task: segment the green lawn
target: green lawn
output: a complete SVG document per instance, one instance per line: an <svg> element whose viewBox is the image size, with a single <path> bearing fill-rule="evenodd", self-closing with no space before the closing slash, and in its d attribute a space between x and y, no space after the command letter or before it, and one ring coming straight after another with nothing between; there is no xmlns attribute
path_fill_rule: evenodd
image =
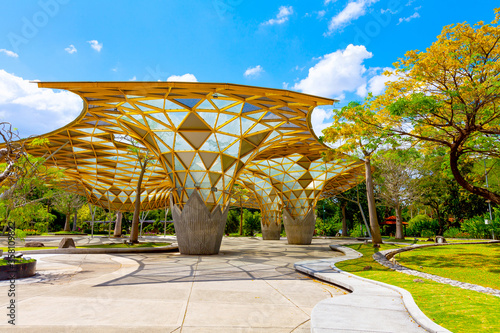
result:
<svg viewBox="0 0 500 333"><path fill-rule="evenodd" d="M394 238L386 237L382 237L383 242L395 242L399 243L418 244L431 244L435 243L430 241L429 242L425 241L429 238L425 238L417 237L418 242L415 242L414 237L407 237L403 240L398 240ZM446 238L447 243L462 243L477 242L484 241L486 240L478 239L472 239Z"/></svg>
<svg viewBox="0 0 500 333"><path fill-rule="evenodd" d="M379 281L406 289L411 293L416 303L426 315L437 323L455 333L466 332L500 332L500 298L439 283L424 279L424 283L413 282L417 277L393 271L375 262L372 258L375 249L370 244L366 245L361 244L348 246L364 254L362 258L347 261L336 264L339 268L357 275L363 277ZM383 244L381 250L404 247L400 246ZM362 271L365 266L371 266L372 270Z"/></svg>
<svg viewBox="0 0 500 333"><path fill-rule="evenodd" d="M16 259L15 261L15 265L17 264L21 264L35 261L35 259L25 260L27 259L22 258L20 259ZM4 259L0 260L0 266L10 265L10 262L7 260Z"/></svg>
<svg viewBox="0 0 500 333"><path fill-rule="evenodd" d="M443 246L417 249L399 254L395 257L399 263L407 267L420 271L456 280L475 284L500 290L500 243L494 244Z"/></svg>
<svg viewBox="0 0 500 333"><path fill-rule="evenodd" d="M38 250L57 249L59 247L16 247L15 250L17 252L27 251ZM8 249L8 247L0 247L1 250L3 250L3 254L6 255L7 255Z"/></svg>
<svg viewBox="0 0 500 333"><path fill-rule="evenodd" d="M141 243L133 245L123 244L124 243L105 244L95 245L77 246L77 248L132 248L155 247L161 247L171 245L171 243L160 243L148 242L146 243ZM28 251L37 250L41 250L56 249L59 247L16 247L16 252ZM6 255L8 251L8 247L0 247L4 251L4 255Z"/></svg>
<svg viewBox="0 0 500 333"><path fill-rule="evenodd" d="M121 243L108 244L94 245L79 246L76 248L135 248L156 247L162 247L167 246L172 244L170 243L158 243L149 242L145 243L141 243L133 245L132 245Z"/></svg>

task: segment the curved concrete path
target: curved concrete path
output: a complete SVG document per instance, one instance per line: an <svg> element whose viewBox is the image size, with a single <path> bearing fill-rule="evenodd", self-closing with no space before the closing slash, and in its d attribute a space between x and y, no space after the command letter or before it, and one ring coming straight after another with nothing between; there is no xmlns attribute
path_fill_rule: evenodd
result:
<svg viewBox="0 0 500 333"><path fill-rule="evenodd" d="M403 332L407 333L418 332L450 332L425 316L415 303L410 293L403 289L379 282L359 277L336 268L335 263L346 260L356 259L363 255L349 248L337 246L330 246L335 250L341 251L346 256L327 259L299 262L294 265L297 270L331 283L341 286L353 292L342 297L331 298L319 302L314 308L311 315L311 331L316 333L329 332Z"/></svg>
<svg viewBox="0 0 500 333"><path fill-rule="evenodd" d="M224 238L220 254L208 256L185 256L178 253L96 254L41 254L29 255L38 259L39 274L34 277L17 281L16 290L16 304L17 308L16 331L25 332L237 332L298 332L302 333L311 332L310 315L313 308L319 301L347 294L345 290L311 278L295 271L293 264L298 261L333 258L342 254L333 252L328 247L332 240L314 240L311 246L287 245L286 240L274 241L265 241L253 238ZM7 292L1 292L0 297L0 307L4 309L0 326L0 332L10 331L5 314L8 301ZM0 290L6 291L8 282L0 282Z"/></svg>

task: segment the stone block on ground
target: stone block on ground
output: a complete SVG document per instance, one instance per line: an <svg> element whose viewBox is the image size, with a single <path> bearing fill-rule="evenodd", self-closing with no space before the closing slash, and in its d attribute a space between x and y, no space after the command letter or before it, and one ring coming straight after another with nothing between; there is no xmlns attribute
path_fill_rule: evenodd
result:
<svg viewBox="0 0 500 333"><path fill-rule="evenodd" d="M38 242L34 241L35 242L27 242L25 243L25 247L44 247L44 244L42 242Z"/></svg>
<svg viewBox="0 0 500 333"><path fill-rule="evenodd" d="M64 237L59 244L58 248L76 248L75 243L73 239L68 237Z"/></svg>
<svg viewBox="0 0 500 333"><path fill-rule="evenodd" d="M447 243L446 239L444 237L440 236L436 236L435 241L435 243Z"/></svg>

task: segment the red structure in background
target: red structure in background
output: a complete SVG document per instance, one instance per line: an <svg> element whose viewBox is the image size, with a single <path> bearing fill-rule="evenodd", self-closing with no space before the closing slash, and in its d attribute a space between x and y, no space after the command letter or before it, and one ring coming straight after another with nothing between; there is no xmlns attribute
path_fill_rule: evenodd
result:
<svg viewBox="0 0 500 333"><path fill-rule="evenodd" d="M396 225L396 216L388 216L384 221L379 223L379 225ZM403 225L408 225L408 223L406 222L402 222Z"/></svg>
<svg viewBox="0 0 500 333"><path fill-rule="evenodd" d="M392 227L390 227L385 229L385 230L386 233L390 233L390 237L391 236L395 233L396 229L396 216L390 216L386 218L385 219L385 220L381 222L379 222L379 225L382 226L387 225ZM403 222L405 221L402 222L403 228L403 235L406 236L406 227L408 224L408 222Z"/></svg>

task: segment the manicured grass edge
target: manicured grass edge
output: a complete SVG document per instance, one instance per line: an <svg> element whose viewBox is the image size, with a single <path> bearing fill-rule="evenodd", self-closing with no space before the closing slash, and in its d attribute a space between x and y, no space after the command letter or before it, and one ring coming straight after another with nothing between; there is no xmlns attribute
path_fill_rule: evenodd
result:
<svg viewBox="0 0 500 333"><path fill-rule="evenodd" d="M375 283L381 283L405 290L410 293L414 301L422 312L429 318L438 324L456 333L461 332L471 332L500 331L500 323L497 319L500 315L500 298L494 296L460 288L426 279L421 284L415 281L416 277L394 271L376 262L370 253L365 253L373 250L371 244L365 245L359 244L348 244L342 245L363 254L363 257L336 263L337 269ZM373 266L372 270L362 271L367 264ZM363 251L355 248L364 246ZM350 266L355 269L345 269ZM392 246L387 243L383 246Z"/></svg>

